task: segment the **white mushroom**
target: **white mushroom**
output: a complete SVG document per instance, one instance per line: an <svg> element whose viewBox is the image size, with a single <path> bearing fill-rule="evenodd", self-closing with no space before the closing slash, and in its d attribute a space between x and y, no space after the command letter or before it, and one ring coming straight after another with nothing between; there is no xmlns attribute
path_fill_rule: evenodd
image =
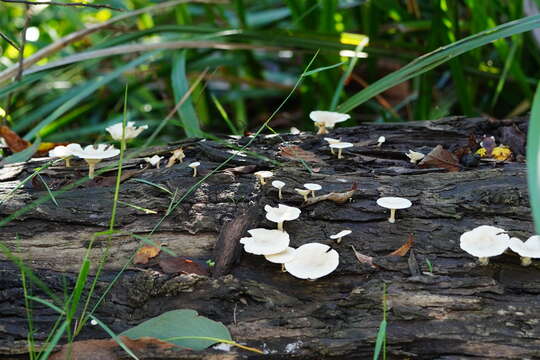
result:
<svg viewBox="0 0 540 360"><path fill-rule="evenodd" d="M460 245L461 249L474 256L479 258L480 265L487 265L489 262L489 257L500 255L507 249L510 244L509 237L503 229L491 226L483 225L464 233L460 237Z"/></svg>
<svg viewBox="0 0 540 360"><path fill-rule="evenodd" d="M312 183L308 183L304 184L304 187L311 192L312 197L315 197L315 191L318 191L322 189L322 186L318 184Z"/></svg>
<svg viewBox="0 0 540 360"><path fill-rule="evenodd" d="M240 243L244 245L244 251L257 255L270 255L279 253L287 249L290 241L288 233L277 230L270 230L262 228L247 230L251 237L245 237L240 239Z"/></svg>
<svg viewBox="0 0 540 360"><path fill-rule="evenodd" d="M303 189L295 188L295 191L302 196L303 196L305 202L306 201L308 200L308 197L311 192L311 190L307 189Z"/></svg>
<svg viewBox="0 0 540 360"><path fill-rule="evenodd" d="M297 208L281 204L278 204L278 207L272 207L268 205L265 206L264 209L266 212L266 217L269 221L276 222L278 230L283 231L283 221L291 221L296 219L300 216L301 210Z"/></svg>
<svg viewBox="0 0 540 360"><path fill-rule="evenodd" d="M286 185L284 182L277 180L275 180L271 183L273 187L278 189L278 197L280 201L282 198L282 188Z"/></svg>
<svg viewBox="0 0 540 360"><path fill-rule="evenodd" d="M193 162L188 165L188 166L192 168L193 170L193 177L196 177L197 175L197 167L200 166L200 162Z"/></svg>
<svg viewBox="0 0 540 360"><path fill-rule="evenodd" d="M389 209L391 210L390 216L388 220L391 223L395 223L395 218L396 210L409 208L413 205L410 200L404 198L396 197L382 197L377 200L377 204L382 207Z"/></svg>
<svg viewBox="0 0 540 360"><path fill-rule="evenodd" d="M125 140L129 140L134 138L138 136L141 132L148 128L148 125L140 126L141 127L136 127L134 122L127 122L125 129ZM106 131L109 132L112 138L117 141L121 141L122 139L123 126L122 121L106 128Z"/></svg>
<svg viewBox="0 0 540 360"><path fill-rule="evenodd" d="M383 136L380 136L377 141L377 147L381 147L382 145L386 140L387 139Z"/></svg>
<svg viewBox="0 0 540 360"><path fill-rule="evenodd" d="M309 243L303 245L296 249L295 255L293 259L285 263L285 270L295 277L302 279L309 279L314 280L329 274L335 270L339 264L339 255L337 252L327 245L318 243Z"/></svg>
<svg viewBox="0 0 540 360"><path fill-rule="evenodd" d="M336 241L337 244L341 243L343 237L348 235L352 233L352 231L350 230L343 230L338 233L334 235L331 235L330 238Z"/></svg>
<svg viewBox="0 0 540 360"><path fill-rule="evenodd" d="M328 132L327 128L334 128L335 124L341 122L348 120L350 117L350 115L336 112L324 111L312 111L309 116L315 122L315 126L318 127L318 134L327 134Z"/></svg>
<svg viewBox="0 0 540 360"><path fill-rule="evenodd" d="M414 164L423 159L425 156L423 153L417 152L414 151L409 149L409 152L404 154L410 159L410 162Z"/></svg>
<svg viewBox="0 0 540 360"><path fill-rule="evenodd" d="M334 144L340 143L342 141L339 139L329 138L325 137L324 139L329 145ZM330 148L332 154L335 154L334 150L331 146Z"/></svg>
<svg viewBox="0 0 540 360"><path fill-rule="evenodd" d="M155 155L150 158L151 157L145 157L144 160L151 165L158 168L159 170L160 162L160 161L164 158L157 155Z"/></svg>
<svg viewBox="0 0 540 360"><path fill-rule="evenodd" d="M89 169L89 177L91 180L94 176L95 165L104 159L109 158L116 156L120 153L120 150L115 148L111 145L99 144L95 148L92 144L87 146L83 149L79 144L72 143L72 144L67 145L67 149L71 152L71 154L84 159L88 163Z"/></svg>
<svg viewBox="0 0 540 360"><path fill-rule="evenodd" d="M265 179L273 176L273 173L270 171L257 171L259 172L255 172L254 174L257 178L262 186L266 184Z"/></svg>
<svg viewBox="0 0 540 360"><path fill-rule="evenodd" d="M166 166L168 168L173 166L177 160L181 163L182 163L184 158L185 158L185 155L182 147L173 151L172 152L172 156L170 157Z"/></svg>
<svg viewBox="0 0 540 360"><path fill-rule="evenodd" d="M341 159L342 157L342 149L352 147L354 146L354 144L347 142L340 142L338 143L331 144L328 146L332 149L338 149L338 159Z"/></svg>
<svg viewBox="0 0 540 360"><path fill-rule="evenodd" d="M524 266L529 266L532 262L531 258L540 258L540 236L534 235L524 242L517 238L511 238L509 241L509 246L511 250L517 253L521 256L521 264Z"/></svg>
<svg viewBox="0 0 540 360"><path fill-rule="evenodd" d="M70 167L70 160L72 156L72 155L71 151L65 146L57 146L55 147L49 151L49 157L52 157L61 158L65 161L65 165L66 167Z"/></svg>
<svg viewBox="0 0 540 360"><path fill-rule="evenodd" d="M293 135L298 135L302 132L297 128L295 127L291 127L289 131L290 134Z"/></svg>
<svg viewBox="0 0 540 360"><path fill-rule="evenodd" d="M265 255L265 258L269 261L273 263L277 263L282 265L282 271L285 272L284 264L287 262L291 261L294 257L295 255L296 249L295 249L291 247L287 247L286 249L278 253L269 255Z"/></svg>

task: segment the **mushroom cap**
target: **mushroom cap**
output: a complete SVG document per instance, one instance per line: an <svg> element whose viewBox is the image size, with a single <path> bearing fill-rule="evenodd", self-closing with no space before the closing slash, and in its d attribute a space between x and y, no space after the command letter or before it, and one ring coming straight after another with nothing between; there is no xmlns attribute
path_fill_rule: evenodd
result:
<svg viewBox="0 0 540 360"><path fill-rule="evenodd" d="M338 143L330 143L329 146L331 148L338 148L336 149L342 148L340 149L352 147L354 146L354 144L347 142L340 142Z"/></svg>
<svg viewBox="0 0 540 360"><path fill-rule="evenodd" d="M135 122L127 122L125 129L125 139L127 140L132 139L136 137L143 131L148 128L148 125L137 127L135 126ZM115 140L122 140L122 130L123 124L120 122L108 127L105 129L111 136Z"/></svg>
<svg viewBox="0 0 540 360"><path fill-rule="evenodd" d="M301 132L298 128L294 127L291 127L289 131L289 133L293 135L297 135L301 133Z"/></svg>
<svg viewBox="0 0 540 360"><path fill-rule="evenodd" d="M511 238L509 241L509 245L510 249L518 254L523 257L536 258L540 258L540 236L534 235L524 242L517 238Z"/></svg>
<svg viewBox="0 0 540 360"><path fill-rule="evenodd" d="M296 251L297 250L291 247L287 247L286 249L278 253L269 255L265 255L265 258L269 261L273 263L283 264L290 261L294 258Z"/></svg>
<svg viewBox="0 0 540 360"><path fill-rule="evenodd" d="M273 222L279 223L279 222L295 220L300 216L301 210L297 208L281 204L278 204L278 207L271 207L270 205L266 205L264 208L266 212L266 219Z"/></svg>
<svg viewBox="0 0 540 360"><path fill-rule="evenodd" d="M490 257L502 254L508 247L510 243L510 239L503 229L491 226L483 225L464 233L460 237L460 245L461 249L476 257Z"/></svg>
<svg viewBox="0 0 540 360"><path fill-rule="evenodd" d="M254 173L255 175L255 176L263 178L268 178L273 176L273 173L270 171L258 171Z"/></svg>
<svg viewBox="0 0 540 360"><path fill-rule="evenodd" d="M329 138L325 137L324 140L330 144L334 144L339 143L342 141L339 139Z"/></svg>
<svg viewBox="0 0 540 360"><path fill-rule="evenodd" d="M409 200L405 198L395 197L382 197L377 200L377 204L382 207L390 209L396 209L396 210L408 208L412 206L412 202Z"/></svg>
<svg viewBox="0 0 540 360"><path fill-rule="evenodd" d="M322 189L322 186L318 184L312 183L308 183L304 184L304 186L305 188L311 191L317 191Z"/></svg>
<svg viewBox="0 0 540 360"><path fill-rule="evenodd" d="M333 128L336 123L342 122L350 119L350 115L342 113L327 111L312 111L309 116L314 122L319 123L323 123L325 127Z"/></svg>
<svg viewBox="0 0 540 360"><path fill-rule="evenodd" d="M409 149L408 153L405 153L406 156L410 159L416 161L418 161L424 158L425 156L423 153L417 152L410 149Z"/></svg>
<svg viewBox="0 0 540 360"><path fill-rule="evenodd" d="M67 145L67 149L74 155L80 158L87 159L96 159L94 160L110 158L116 156L120 153L120 150L115 148L113 145L99 144L98 143L97 148L92 145L88 145L83 149L80 144L74 143Z"/></svg>
<svg viewBox="0 0 540 360"><path fill-rule="evenodd" d="M319 243L309 243L303 245L296 249L294 258L290 261L285 263L285 269L292 275L301 279L316 279L329 274L335 270L339 263L339 254L327 245Z"/></svg>
<svg viewBox="0 0 540 360"><path fill-rule="evenodd" d="M151 157L145 157L144 160L149 163L153 166L155 166L164 158L157 155L155 155L150 158Z"/></svg>
<svg viewBox="0 0 540 360"><path fill-rule="evenodd" d="M276 188L279 189L283 188L286 184L284 182L277 180L273 180L275 181L272 181L271 185Z"/></svg>
<svg viewBox="0 0 540 360"><path fill-rule="evenodd" d="M68 157L72 155L71 151L65 146L56 146L56 147L49 151L49 157L53 157L62 158Z"/></svg>
<svg viewBox="0 0 540 360"><path fill-rule="evenodd" d="M303 196L307 195L312 191L308 189L303 189L295 188L294 190L299 194Z"/></svg>
<svg viewBox="0 0 540 360"><path fill-rule="evenodd" d="M384 143L386 140L387 139L383 136L380 136L377 141L380 143Z"/></svg>
<svg viewBox="0 0 540 360"><path fill-rule="evenodd" d="M290 241L288 233L278 230L270 230L262 228L247 230L251 237L244 237L240 239L240 243L244 245L244 251L257 255L270 255L279 253L287 249Z"/></svg>
<svg viewBox="0 0 540 360"><path fill-rule="evenodd" d="M188 166L192 168L196 168L196 167L200 166L201 163L197 161L198 162L193 162L188 165Z"/></svg>
<svg viewBox="0 0 540 360"><path fill-rule="evenodd" d="M352 231L350 230L343 230L338 233L329 237L332 239L338 239L342 237L346 236L352 233Z"/></svg>

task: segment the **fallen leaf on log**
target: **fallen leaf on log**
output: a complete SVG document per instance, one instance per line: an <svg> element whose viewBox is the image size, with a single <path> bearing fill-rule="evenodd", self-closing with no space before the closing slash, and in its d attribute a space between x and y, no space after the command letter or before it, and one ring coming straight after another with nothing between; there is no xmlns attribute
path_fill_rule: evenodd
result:
<svg viewBox="0 0 540 360"><path fill-rule="evenodd" d="M160 253L161 249L161 245L158 247L150 245L145 245L140 248L139 249L136 254L133 261L134 264L147 264L150 258L154 258L155 257Z"/></svg>
<svg viewBox="0 0 540 360"><path fill-rule="evenodd" d="M208 276L209 272L208 268L194 260L185 257L177 256L162 256L159 260L159 265L164 273L173 273L194 274Z"/></svg>
<svg viewBox="0 0 540 360"><path fill-rule="evenodd" d="M21 138L18 134L13 131L8 127L3 124L0 128L0 135L4 138L6 143L10 150L14 153L19 152L29 147L31 143Z"/></svg>
<svg viewBox="0 0 540 360"><path fill-rule="evenodd" d="M284 146L280 147L278 155L287 158L299 161L313 162L318 163L323 162L320 158L312 152L307 151L303 149L296 145L289 146Z"/></svg>
<svg viewBox="0 0 540 360"><path fill-rule="evenodd" d="M181 146L179 149L172 151L172 154L174 154L170 157L166 166L166 168L172 167L176 162L177 160L181 163L185 157L185 155Z"/></svg>
<svg viewBox="0 0 540 360"><path fill-rule="evenodd" d="M104 339L102 340L91 340L77 341L62 347L61 351L54 354L48 359L52 360L115 360L126 359L127 355L117 342L112 339ZM149 358L157 355L161 351L167 350L178 347L173 344L155 338L145 337L134 340L124 336L119 337L125 345L140 358Z"/></svg>
<svg viewBox="0 0 540 360"><path fill-rule="evenodd" d="M253 171L258 167L255 165L247 165L243 166L240 166L229 168L224 169L223 172L229 172L235 174L247 174L255 172Z"/></svg>
<svg viewBox="0 0 540 360"><path fill-rule="evenodd" d="M412 234L410 234L409 233L407 242L401 246L401 247L386 256L405 256L414 243L414 238Z"/></svg>
<svg viewBox="0 0 540 360"><path fill-rule="evenodd" d="M519 155L525 155L525 144L526 138L522 131L515 125L511 126L507 126L500 129L501 135L500 143L508 146L516 156Z"/></svg>
<svg viewBox="0 0 540 360"><path fill-rule="evenodd" d="M357 251L353 245L351 245L351 247L358 261L363 264L366 264L374 268L376 268L376 267L373 263L373 257L368 256L360 253Z"/></svg>
<svg viewBox="0 0 540 360"><path fill-rule="evenodd" d="M315 197L309 198L305 201L304 205L312 205L321 201L329 200L341 204L345 203L350 200L353 196L357 188L356 184L353 184L353 188L348 191L340 193L333 192L323 195Z"/></svg>
<svg viewBox="0 0 540 360"><path fill-rule="evenodd" d="M418 165L422 168L444 168L452 172L456 172L460 170L460 165L458 159L450 152L442 147L442 145L437 145L430 153L426 155L422 161Z"/></svg>

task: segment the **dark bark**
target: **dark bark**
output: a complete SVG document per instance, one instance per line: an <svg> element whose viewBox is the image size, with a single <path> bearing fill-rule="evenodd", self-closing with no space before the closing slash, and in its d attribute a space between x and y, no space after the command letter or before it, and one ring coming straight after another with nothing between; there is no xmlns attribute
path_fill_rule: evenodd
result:
<svg viewBox="0 0 540 360"><path fill-rule="evenodd" d="M409 148L426 153L439 144L451 149L467 145L469 134L503 136L512 125L527 133L526 119L491 121L484 119L449 118L438 121L401 124L372 124L334 130L330 136L355 143L340 161L331 156L321 136L305 135L255 139L249 149L261 156L237 157L225 167L238 167L213 174L172 212L152 235L148 235L170 204L168 193L134 179L139 178L164 186L180 198L197 180L185 163L166 169L148 169L122 182L120 200L158 212L155 216L121 204L118 210L118 228L123 232L113 236L110 242L98 237L91 254L95 266L108 246L110 255L97 287L95 301L141 243L128 234L135 233L166 244L176 254L202 260L214 258L220 275L214 278L190 274L163 274L155 261L145 266L131 266L124 272L95 315L118 332L171 309L189 308L227 325L236 341L269 351L267 358L340 359L371 359L379 324L383 317L382 305L383 283L388 287L388 358L403 359L540 359L540 265L535 261L531 267L521 267L519 257L511 252L492 259L490 266L482 267L459 248L459 234L480 225L496 225L523 239L533 234L527 190L525 163L513 162L503 164L481 163L479 167L450 173L443 169L420 169L410 164L404 154ZM107 229L112 205L113 182L106 177L56 196L59 207L49 200L1 228L0 240L19 256L59 297L74 284L82 258L93 233ZM272 168L276 178L285 181L284 202L302 208L301 219L284 223L294 247L314 241L330 244L340 253L340 265L335 273L313 282L296 279L262 257L243 253L239 263L234 263L238 241L248 226L274 228L263 216L265 204L277 205L277 190L268 185L258 186L252 173L242 172ZM19 269L9 261L0 262L0 354L23 354L27 328ZM187 162L200 160L203 175L216 167L230 155L222 144L192 141L186 146ZM339 204L326 200L306 207L293 189L311 181L323 185L322 193L349 191L355 182L358 187L350 202ZM7 216L46 193L38 181L25 186L0 208L0 215ZM0 170L0 199L42 162L32 162L20 167L10 166ZM387 223L388 213L374 202L378 197L396 195L411 199L414 207L398 212L396 224ZM311 175L303 164L278 155L279 145L298 145L321 159L308 165L316 171ZM86 170L80 162L75 170L60 168L47 169L42 176L51 188L58 188ZM39 341L44 339L56 317L52 310L36 304L33 312ZM414 235L414 254L401 257L385 256L405 243L410 232ZM108 337L96 327L87 326L80 339ZM348 227L354 232L337 245L328 236ZM376 267L358 262L350 246L372 258ZM229 358L260 358L256 354L234 349ZM373 145L381 134L388 140L380 149ZM136 169L142 160L131 160L126 168ZM432 263L434 276L426 275L428 260ZM207 352L189 357L208 358ZM159 149L163 154L175 146Z"/></svg>

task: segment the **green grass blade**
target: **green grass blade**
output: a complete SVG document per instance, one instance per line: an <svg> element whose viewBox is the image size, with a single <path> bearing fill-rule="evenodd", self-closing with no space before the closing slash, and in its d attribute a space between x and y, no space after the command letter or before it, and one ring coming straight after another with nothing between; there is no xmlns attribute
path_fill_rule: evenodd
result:
<svg viewBox="0 0 540 360"><path fill-rule="evenodd" d="M0 163L0 165L3 165L12 163L25 162L31 158L36 152L42 140L38 137L34 143L29 147L19 152L13 154L3 159Z"/></svg>
<svg viewBox="0 0 540 360"><path fill-rule="evenodd" d="M462 54L471 50L487 44L495 40L532 30L540 26L540 15L534 15L500 25L494 28L475 34L426 54L414 60L404 67L388 75L377 81L367 88L354 95L338 106L337 110L341 112L348 112L375 96L388 89L407 80L424 73Z"/></svg>
<svg viewBox="0 0 540 360"><path fill-rule="evenodd" d="M536 231L536 234L540 234L540 83L539 81L533 100L527 139L527 149L526 154L527 158L528 178L528 183L530 203Z"/></svg>
<svg viewBox="0 0 540 360"><path fill-rule="evenodd" d="M386 335L387 322L386 320L382 320L380 324L379 329L377 335L374 353L373 358L373 360L378 360L380 355L383 350L383 346Z"/></svg>
<svg viewBox="0 0 540 360"><path fill-rule="evenodd" d="M122 340L117 334L104 323L93 315L88 315L95 321L96 321L99 326L109 334L113 340L133 358L138 360L138 358L132 351Z"/></svg>
<svg viewBox="0 0 540 360"><path fill-rule="evenodd" d="M318 73L322 71L329 70L340 66L346 63L345 61L343 62L342 62L327 66L317 68L308 72L303 75L305 77ZM356 59L355 57L354 59Z"/></svg>
<svg viewBox="0 0 540 360"><path fill-rule="evenodd" d="M38 172L37 174L37 178L38 177L45 187L47 191L51 198L51 199L56 206L59 207L59 205L54 195L48 185L45 181Z"/></svg>
<svg viewBox="0 0 540 360"><path fill-rule="evenodd" d="M497 84L495 92L493 99L491 103L491 108L494 108L503 89L507 79L510 70L514 61L517 49L519 44L518 41L513 41L511 46L510 51L505 61L503 70Z"/></svg>

